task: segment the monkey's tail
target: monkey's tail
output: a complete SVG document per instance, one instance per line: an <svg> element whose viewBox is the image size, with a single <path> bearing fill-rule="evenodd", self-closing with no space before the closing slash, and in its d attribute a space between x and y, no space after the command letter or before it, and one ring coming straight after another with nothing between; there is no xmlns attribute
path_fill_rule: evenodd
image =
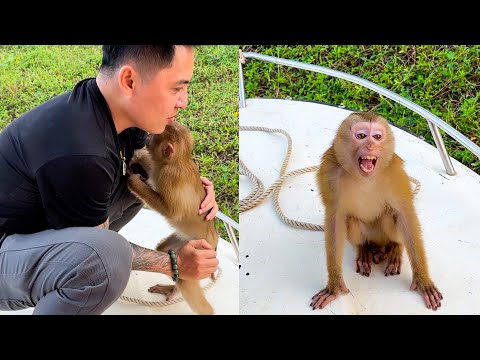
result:
<svg viewBox="0 0 480 360"><path fill-rule="evenodd" d="M204 292L200 285L200 281L184 280L180 279L177 281L177 285L182 295L185 300L189 305L194 312L201 315L210 315L214 314L213 308L207 300L205 296Z"/></svg>

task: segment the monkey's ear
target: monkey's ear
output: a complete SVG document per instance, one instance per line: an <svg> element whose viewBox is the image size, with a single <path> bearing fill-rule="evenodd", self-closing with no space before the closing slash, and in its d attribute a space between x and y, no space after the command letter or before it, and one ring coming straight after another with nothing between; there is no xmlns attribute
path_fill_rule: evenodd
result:
<svg viewBox="0 0 480 360"><path fill-rule="evenodd" d="M174 152L174 148L172 144L170 143L166 143L162 149L162 152L165 157L170 157Z"/></svg>

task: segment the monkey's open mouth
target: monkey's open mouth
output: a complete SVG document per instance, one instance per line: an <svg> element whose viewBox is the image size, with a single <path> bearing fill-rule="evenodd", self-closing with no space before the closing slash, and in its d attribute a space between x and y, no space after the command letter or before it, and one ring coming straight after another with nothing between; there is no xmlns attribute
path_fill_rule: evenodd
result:
<svg viewBox="0 0 480 360"><path fill-rule="evenodd" d="M361 170L365 173L369 173L373 171L375 169L376 161L377 163L377 158L374 156L363 156L358 159L359 166Z"/></svg>
<svg viewBox="0 0 480 360"><path fill-rule="evenodd" d="M148 175L147 173L140 163L136 162L132 162L134 163L130 163L129 167L130 167L131 172L135 174L138 174L144 178L144 179L148 179Z"/></svg>

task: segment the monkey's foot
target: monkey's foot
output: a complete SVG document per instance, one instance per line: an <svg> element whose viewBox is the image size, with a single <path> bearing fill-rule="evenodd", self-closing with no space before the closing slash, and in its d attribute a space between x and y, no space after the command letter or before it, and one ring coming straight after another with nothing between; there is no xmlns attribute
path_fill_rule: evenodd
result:
<svg viewBox="0 0 480 360"><path fill-rule="evenodd" d="M178 291L177 287L174 285L158 285L158 284L149 288L148 291L152 293L157 293L162 294L166 296L166 301L169 301L174 298Z"/></svg>
<svg viewBox="0 0 480 360"><path fill-rule="evenodd" d="M358 245L357 249L356 272L361 274L361 275L369 277L371 270L371 266L373 253L370 251L368 243L364 243L366 244Z"/></svg>
<svg viewBox="0 0 480 360"><path fill-rule="evenodd" d="M392 275L396 275L400 274L402 258L402 248L398 243L390 242L387 246L387 248L391 247L390 248L387 253L388 255L388 259L387 261L388 263L384 273L386 277L387 276Z"/></svg>
<svg viewBox="0 0 480 360"><path fill-rule="evenodd" d="M386 259L392 248L390 245L385 246L381 246L373 242L368 242L368 248L369 250L372 254L373 261L376 265L382 262Z"/></svg>
<svg viewBox="0 0 480 360"><path fill-rule="evenodd" d="M410 289L418 291L422 296L426 305L426 307L433 310L437 310L441 305L441 300L444 298L440 292L432 282L427 283L429 284L424 284L420 281L415 279L412 282Z"/></svg>
<svg viewBox="0 0 480 360"><path fill-rule="evenodd" d="M336 299L338 295L349 293L349 289L346 286L343 280L337 285L329 286L322 290L312 297L312 300L310 305L313 310L320 308L321 310L331 302Z"/></svg>

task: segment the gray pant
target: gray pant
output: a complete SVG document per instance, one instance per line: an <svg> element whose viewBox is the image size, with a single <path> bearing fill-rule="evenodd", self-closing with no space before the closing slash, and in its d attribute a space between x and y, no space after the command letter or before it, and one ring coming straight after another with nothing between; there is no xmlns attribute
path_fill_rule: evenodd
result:
<svg viewBox="0 0 480 360"><path fill-rule="evenodd" d="M0 310L17 310L29 307L35 307L33 314L101 314L122 294L128 282L132 263L132 248L125 238L113 231L99 228L75 227L58 230L48 230L33 234L16 234L6 237L0 247Z"/></svg>
<svg viewBox="0 0 480 360"><path fill-rule="evenodd" d="M122 217L114 223L113 230L87 227L73 227L60 230L47 230L32 234L14 234L0 239L0 310L18 310L30 307L35 307L33 315L51 314L68 315L101 314L120 297L127 285L131 270L133 253L129 242L116 232L133 218L141 208L141 203L137 203L124 212Z"/></svg>

